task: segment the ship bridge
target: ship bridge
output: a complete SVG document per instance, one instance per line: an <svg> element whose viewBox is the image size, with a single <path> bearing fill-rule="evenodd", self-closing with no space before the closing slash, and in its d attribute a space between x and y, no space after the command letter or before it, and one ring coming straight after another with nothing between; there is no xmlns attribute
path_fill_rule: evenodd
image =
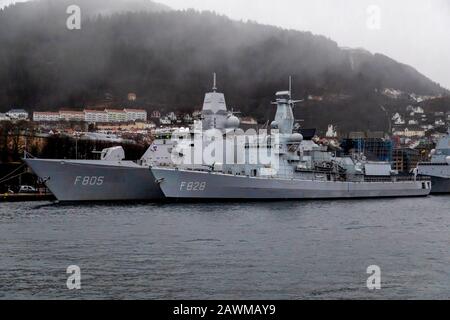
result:
<svg viewBox="0 0 450 320"><path fill-rule="evenodd" d="M221 130L226 128L227 124L228 113L224 94L217 92L216 79L216 74L214 74L214 83L212 92L206 93L203 105L202 111L202 115L203 121L202 120L203 130L217 129Z"/></svg>

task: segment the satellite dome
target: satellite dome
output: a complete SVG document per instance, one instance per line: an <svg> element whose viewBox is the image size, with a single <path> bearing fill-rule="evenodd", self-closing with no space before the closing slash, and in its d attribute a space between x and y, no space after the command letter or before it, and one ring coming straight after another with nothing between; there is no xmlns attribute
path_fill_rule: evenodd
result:
<svg viewBox="0 0 450 320"><path fill-rule="evenodd" d="M292 134L289 140L291 141L289 142L294 142L299 143L303 141L303 136L299 133L296 133Z"/></svg>
<svg viewBox="0 0 450 320"><path fill-rule="evenodd" d="M229 128L238 128L240 124L240 120L235 116L230 116L226 121L226 127Z"/></svg>
<svg viewBox="0 0 450 320"><path fill-rule="evenodd" d="M271 124L271 128L276 129L278 129L278 122L277 121L273 121Z"/></svg>

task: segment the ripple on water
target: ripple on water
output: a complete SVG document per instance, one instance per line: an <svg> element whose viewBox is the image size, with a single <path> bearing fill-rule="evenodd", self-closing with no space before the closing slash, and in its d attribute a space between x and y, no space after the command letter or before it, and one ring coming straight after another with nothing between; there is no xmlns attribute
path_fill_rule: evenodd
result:
<svg viewBox="0 0 450 320"><path fill-rule="evenodd" d="M347 201L295 201L270 203L148 204L143 203L111 205L106 204L60 205L45 203L0 203L0 298L89 299L127 298L148 299L323 299L447 298L450 282L448 249L450 242L448 235L450 205L449 196L426 198ZM66 290L66 267L73 264L79 265L82 271L82 290L75 292ZM381 266L383 290L375 292L366 289L367 267L374 264Z"/></svg>

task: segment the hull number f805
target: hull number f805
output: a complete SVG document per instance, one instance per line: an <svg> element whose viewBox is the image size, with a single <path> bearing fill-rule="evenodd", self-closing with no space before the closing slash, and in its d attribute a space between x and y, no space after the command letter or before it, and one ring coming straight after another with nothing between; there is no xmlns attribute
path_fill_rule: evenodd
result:
<svg viewBox="0 0 450 320"><path fill-rule="evenodd" d="M75 179L74 185L91 186L99 186L103 185L104 181L104 176L77 176Z"/></svg>

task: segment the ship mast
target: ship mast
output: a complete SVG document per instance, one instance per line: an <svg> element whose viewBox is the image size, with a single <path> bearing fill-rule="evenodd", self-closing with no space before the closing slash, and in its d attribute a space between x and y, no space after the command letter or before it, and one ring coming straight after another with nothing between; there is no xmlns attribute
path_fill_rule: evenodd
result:
<svg viewBox="0 0 450 320"><path fill-rule="evenodd" d="M217 83L216 74L214 71L213 76L213 89L212 87L213 92L216 92L217 90Z"/></svg>
<svg viewBox="0 0 450 320"><path fill-rule="evenodd" d="M289 76L289 99L292 99L292 76Z"/></svg>
<svg viewBox="0 0 450 320"><path fill-rule="evenodd" d="M300 103L305 101L303 100L293 100L292 97L292 76L289 76L289 104L293 107L295 107L295 104Z"/></svg>

